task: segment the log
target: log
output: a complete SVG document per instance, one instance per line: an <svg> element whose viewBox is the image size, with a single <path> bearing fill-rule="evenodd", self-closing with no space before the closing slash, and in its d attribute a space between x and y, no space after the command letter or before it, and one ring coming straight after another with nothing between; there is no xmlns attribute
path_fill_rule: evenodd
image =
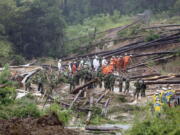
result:
<svg viewBox="0 0 180 135"><path fill-rule="evenodd" d="M85 129L87 130L100 131L109 131L116 130L120 130L123 128L116 126L98 126L88 125L90 126L86 126Z"/></svg>
<svg viewBox="0 0 180 135"><path fill-rule="evenodd" d="M110 98L108 98L105 103L104 106L102 113L102 115L106 116L107 114L107 112L108 106L110 102Z"/></svg>
<svg viewBox="0 0 180 135"><path fill-rule="evenodd" d="M160 76L162 74L155 73L154 74L150 74L137 76L130 77L130 79L145 78L155 76Z"/></svg>
<svg viewBox="0 0 180 135"><path fill-rule="evenodd" d="M62 101L58 101L56 100L51 96L49 96L49 100L50 99L60 104L61 105L66 107L67 108L71 105ZM78 110L86 112L90 111L92 109L87 108L77 107Z"/></svg>
<svg viewBox="0 0 180 135"><path fill-rule="evenodd" d="M167 78L167 79L170 78L180 77L180 75L176 74L178 75L169 75L161 76L157 76L153 78L146 79L146 81L150 81L162 79Z"/></svg>
<svg viewBox="0 0 180 135"><path fill-rule="evenodd" d="M180 24L170 24L166 25L160 25L149 27L145 27L141 29L151 29L161 28L165 27L163 28L168 27L180 27Z"/></svg>
<svg viewBox="0 0 180 135"><path fill-rule="evenodd" d="M79 55L75 57L67 58L62 59L65 60L71 60L77 58L90 56L89 57L96 55L104 56L109 55L106 57L109 57L113 55L118 55L118 54L126 52L134 49L148 47L146 46L151 46L168 43L174 43L179 42L178 39L179 39L178 35L180 34L178 31L178 33L163 37L159 39L154 40L149 42L145 42L142 40L143 41L138 41L135 43L130 44L123 47L121 47L115 50L108 51L104 51L96 53L92 53L85 55ZM174 40L173 42L171 41ZM170 42L167 42L168 41Z"/></svg>
<svg viewBox="0 0 180 135"><path fill-rule="evenodd" d="M72 90L71 94L77 94L80 90L85 88L92 84L93 83L97 81L97 79L93 79L95 80L92 80L83 85L78 87L73 90Z"/></svg>
<svg viewBox="0 0 180 135"><path fill-rule="evenodd" d="M0 88L3 88L7 86L7 84L0 84Z"/></svg>
<svg viewBox="0 0 180 135"><path fill-rule="evenodd" d="M96 104L100 102L104 97L105 96L109 93L109 91L105 91L105 93L104 93L97 99Z"/></svg>
<svg viewBox="0 0 180 135"><path fill-rule="evenodd" d="M174 80L170 81L166 80L167 81L146 81L144 82L148 85L159 84L180 84L180 80Z"/></svg>
<svg viewBox="0 0 180 135"><path fill-rule="evenodd" d="M89 124L92 114L92 111L89 111L87 116L86 123L87 124ZM93 105L93 97L90 97L90 109L92 109Z"/></svg>
<svg viewBox="0 0 180 135"><path fill-rule="evenodd" d="M71 104L70 103L69 109L72 109L73 105L76 101L83 91L84 90L80 90L76 96Z"/></svg>
<svg viewBox="0 0 180 135"><path fill-rule="evenodd" d="M180 36L176 37L172 37L177 35L175 34L173 35L168 36L155 40L151 41L146 43L146 42L138 44L132 45L134 46L129 46L129 47L127 46L119 48L121 49L116 49L116 50L112 52L108 52L105 54L99 55L102 56L106 56L106 58L111 57L113 55L117 55L133 50L137 49L141 49L145 48L150 47L167 44L176 43L180 42L178 39L180 38ZM179 34L178 32L177 34Z"/></svg>
<svg viewBox="0 0 180 135"><path fill-rule="evenodd" d="M143 19L143 17L135 21L130 24L126 25L122 27L123 26L119 27L113 28L106 31L106 32L110 32L116 30L121 31L126 29L133 25L138 23L139 22ZM64 58L63 57L63 61L71 60L77 58L90 56L97 55L101 53L103 52L100 52L100 53L96 53L85 55L81 55L76 57ZM80 39L78 38L70 40L69 41ZM98 32L100 33L95 33L97 34L104 33L102 32Z"/></svg>
<svg viewBox="0 0 180 135"><path fill-rule="evenodd" d="M146 63L142 63L128 68L126 69L128 70L139 67L148 65L148 62L144 62ZM151 61L153 62L159 62L160 61L169 59L175 57L173 56L168 56L168 57L156 59L154 60Z"/></svg>
<svg viewBox="0 0 180 135"><path fill-rule="evenodd" d="M37 70L27 73L27 74L21 82L22 82L24 85L26 81L32 76L36 73L40 71L42 69L40 68L35 69Z"/></svg>
<svg viewBox="0 0 180 135"><path fill-rule="evenodd" d="M167 54L174 54L179 52L175 51L162 51L164 52L159 52L151 53L141 54L133 55L133 58L138 57L149 56L154 55Z"/></svg>

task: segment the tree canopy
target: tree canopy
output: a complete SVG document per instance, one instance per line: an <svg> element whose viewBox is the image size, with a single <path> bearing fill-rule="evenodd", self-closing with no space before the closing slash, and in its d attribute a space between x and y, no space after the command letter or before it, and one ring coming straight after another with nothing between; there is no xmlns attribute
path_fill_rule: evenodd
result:
<svg viewBox="0 0 180 135"><path fill-rule="evenodd" d="M65 31L67 25L78 24L83 24L85 19L91 17L96 16L99 14L107 14L114 15L114 12L117 11L122 15L136 14L142 12L147 9L151 10L155 13L166 11L173 11L170 13L180 14L180 0L117 0L0 0L0 43L4 45L7 44L13 48L8 51L5 51L10 53L13 50L16 54L21 55L27 58L38 57L45 56L58 57L64 56L64 38L67 38L64 31ZM9 47L5 48L8 49Z"/></svg>

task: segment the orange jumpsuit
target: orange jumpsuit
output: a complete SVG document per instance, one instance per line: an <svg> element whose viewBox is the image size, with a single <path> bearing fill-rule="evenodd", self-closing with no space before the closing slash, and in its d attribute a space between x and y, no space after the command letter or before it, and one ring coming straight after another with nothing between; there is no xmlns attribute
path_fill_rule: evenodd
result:
<svg viewBox="0 0 180 135"><path fill-rule="evenodd" d="M76 71L77 69L75 64L73 64L72 68L72 72L73 74L77 72Z"/></svg>
<svg viewBox="0 0 180 135"><path fill-rule="evenodd" d="M125 71L127 68L128 63L129 64L131 57L129 56L124 56L123 59L124 64L122 65L124 65L123 68Z"/></svg>
<svg viewBox="0 0 180 135"><path fill-rule="evenodd" d="M110 63L111 65L115 66L116 64L116 58L111 58Z"/></svg>
<svg viewBox="0 0 180 135"><path fill-rule="evenodd" d="M108 74L112 73L114 68L113 65L107 65L109 66L104 66L102 69L102 73L104 74Z"/></svg>
<svg viewBox="0 0 180 135"><path fill-rule="evenodd" d="M124 64L123 58L118 58L117 61L117 69L119 72L122 68L123 70Z"/></svg>

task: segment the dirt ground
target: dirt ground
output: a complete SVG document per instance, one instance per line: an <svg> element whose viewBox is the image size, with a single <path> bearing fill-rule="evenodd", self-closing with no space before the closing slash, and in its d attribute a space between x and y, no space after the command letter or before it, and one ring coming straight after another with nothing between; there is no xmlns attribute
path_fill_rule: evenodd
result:
<svg viewBox="0 0 180 135"><path fill-rule="evenodd" d="M52 115L47 115L40 118L28 118L22 119L18 118L9 120L0 120L0 135L78 135L80 134L76 132L71 130L67 129L64 128L62 123L60 122L55 114L50 114Z"/></svg>

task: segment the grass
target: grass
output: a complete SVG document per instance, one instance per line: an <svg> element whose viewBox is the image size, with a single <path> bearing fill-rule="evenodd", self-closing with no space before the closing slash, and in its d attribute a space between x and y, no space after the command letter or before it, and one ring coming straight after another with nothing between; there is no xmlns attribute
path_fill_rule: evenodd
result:
<svg viewBox="0 0 180 135"><path fill-rule="evenodd" d="M115 11L113 15L105 14L101 14L88 18L85 19L82 24L79 24L68 26L65 31L67 39L67 40L77 38L79 39L76 40L73 40L65 43L66 53L76 53L78 52L82 54L87 52L79 50L80 45L86 46L90 45L91 42L95 40L93 35L94 35L95 30L96 28L96 33L104 31L108 29L109 29L126 25L132 22L132 19L128 16L123 16L117 11ZM96 35L96 39L98 39L104 36L104 32L100 34ZM77 37L81 37L83 38L79 38Z"/></svg>
<svg viewBox="0 0 180 135"><path fill-rule="evenodd" d="M67 27L66 32L66 36L71 39L76 38L81 36L85 36L93 33L96 26L97 32L99 32L104 31L108 29L110 29L116 27L122 26L130 23L131 21L130 17L128 16L122 16L117 12L112 15L112 16L108 14L101 14L94 16L90 18L86 18L83 22L82 24L72 25Z"/></svg>
<svg viewBox="0 0 180 135"><path fill-rule="evenodd" d="M179 110L180 112L180 108L179 106L175 108L170 108L166 106L163 106L163 110L161 113L160 117L156 115L153 115L150 111L150 105L147 105L141 109L141 111L136 112L136 116L134 120L134 124L132 128L125 134L128 135L178 135L180 132L180 126L179 128L180 122L180 115Z"/></svg>
<svg viewBox="0 0 180 135"><path fill-rule="evenodd" d="M16 100L12 103L4 105L0 105L0 119L10 119L14 117L20 118L33 117L38 117L42 115L43 113L38 109L36 105L33 101L25 97L19 100Z"/></svg>
<svg viewBox="0 0 180 135"><path fill-rule="evenodd" d="M55 104L51 104L50 107L45 110L46 115L47 114L51 113L55 113L58 117L59 120L65 124L67 124L71 118L71 111L69 110L65 110L61 108L59 104L53 103Z"/></svg>

